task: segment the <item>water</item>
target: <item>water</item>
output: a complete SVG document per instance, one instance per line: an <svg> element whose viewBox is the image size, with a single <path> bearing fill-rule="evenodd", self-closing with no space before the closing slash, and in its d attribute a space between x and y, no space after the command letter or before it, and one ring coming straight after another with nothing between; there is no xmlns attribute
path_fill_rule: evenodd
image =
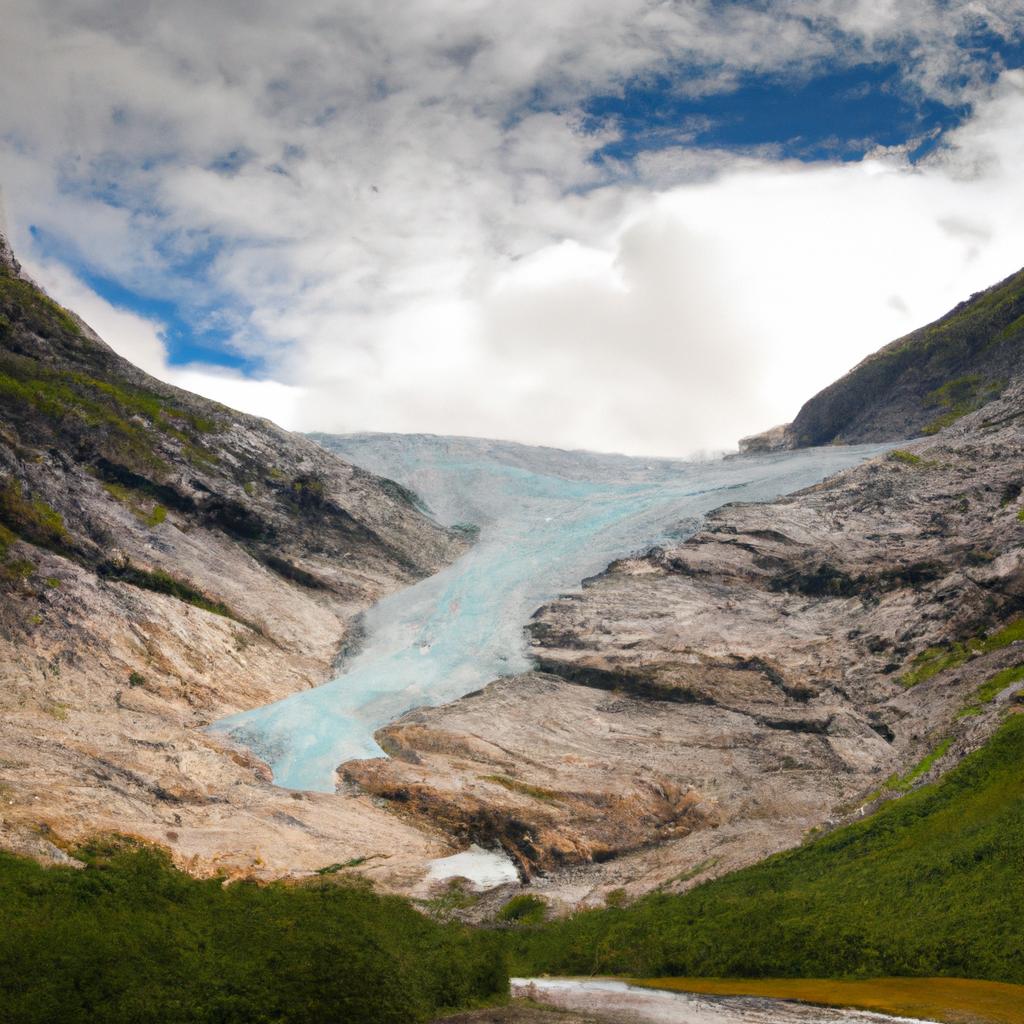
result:
<svg viewBox="0 0 1024 1024"><path fill-rule="evenodd" d="M603 569L611 560L692 534L705 513L730 501L766 500L813 483L882 450L885 446L836 447L709 461L648 460L531 448L507 443L413 435L348 435L319 439L356 464L413 488L437 520L447 525L474 524L480 529L477 542L459 561L438 574L380 602L366 614L367 642L340 677L319 687L215 723L211 729L247 746L272 766L276 785L303 790L334 791L338 764L350 759L383 756L373 732L415 706L447 703L501 676L526 671L531 666L523 629L531 614L548 599L577 588L582 579Z"/></svg>
<svg viewBox="0 0 1024 1024"><path fill-rule="evenodd" d="M510 978L510 995L562 1010L600 1014L602 1018L631 1021L635 1024L915 1024L912 1019L871 1011L817 1005L778 998L751 996L722 996L649 988L609 978ZM928 1020L916 1024L934 1024Z"/></svg>

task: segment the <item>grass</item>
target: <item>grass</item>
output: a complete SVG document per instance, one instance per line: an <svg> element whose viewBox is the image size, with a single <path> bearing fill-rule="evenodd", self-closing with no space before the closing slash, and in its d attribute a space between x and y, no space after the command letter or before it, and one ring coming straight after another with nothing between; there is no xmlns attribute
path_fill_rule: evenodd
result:
<svg viewBox="0 0 1024 1024"><path fill-rule="evenodd" d="M1024 679L1024 664L1008 668L996 673L977 689L966 704L958 713L959 718L973 717L981 714L985 706L993 700L1009 686Z"/></svg>
<svg viewBox="0 0 1024 1024"><path fill-rule="evenodd" d="M103 482L103 489L114 499L128 508L141 522L150 527L154 527L164 522L167 515L167 509L162 505L149 499L143 494L118 482Z"/></svg>
<svg viewBox="0 0 1024 1024"><path fill-rule="evenodd" d="M66 528L62 515L40 498L27 496L20 482L14 478L9 478L0 488L0 522L5 532L0 539L5 549L9 546L11 537L16 536L42 547L58 551L65 551L71 544L71 538Z"/></svg>
<svg viewBox="0 0 1024 1024"><path fill-rule="evenodd" d="M0 275L0 303L7 309L8 315L0 318L0 340L12 329L11 314L17 320L26 319L34 322L33 326L45 336L52 336L57 332L75 336L81 336L79 325L68 312L34 286L14 276L4 268Z"/></svg>
<svg viewBox="0 0 1024 1024"><path fill-rule="evenodd" d="M715 866L719 861L720 857L711 857L699 863L688 870L683 872L676 876L670 881L673 883L683 883L689 881Z"/></svg>
<svg viewBox="0 0 1024 1024"><path fill-rule="evenodd" d="M963 416L976 410L1000 394L1007 384L1005 380L987 381L979 375L973 374L959 377L945 383L928 394L925 399L926 405L942 407L946 410L931 422L922 428L922 433L926 435L934 434Z"/></svg>
<svg viewBox="0 0 1024 1024"><path fill-rule="evenodd" d="M929 648L915 656L909 670L900 677L900 683L908 688L923 682L948 669L958 667L972 657L1002 649L1017 641L1024 640L1024 618L1020 618L987 636L976 636L963 641Z"/></svg>
<svg viewBox="0 0 1024 1024"><path fill-rule="evenodd" d="M58 375L33 360L5 354L0 359L0 402L20 408L20 412L33 412L56 427L85 435L104 452L134 468L161 473L167 470L166 462L154 452L153 440L142 425L134 421L130 410L119 408L109 395L95 394L88 386L89 379L77 374Z"/></svg>
<svg viewBox="0 0 1024 1024"><path fill-rule="evenodd" d="M98 378L80 370L56 371L38 360L4 350L0 355L0 403L22 416L29 415L43 420L53 429L78 435L107 456L134 469L159 474L166 472L168 465L155 449L160 438L172 438L179 443L183 455L193 464L204 465L214 463L218 457L203 445L202 436L222 429L218 421L190 412L159 393L145 388ZM26 326L39 334L40 321L31 319ZM7 279L0 275L0 285Z"/></svg>
<svg viewBox="0 0 1024 1024"><path fill-rule="evenodd" d="M465 883L463 879L451 878L439 893L428 899L416 901L432 918L443 921L448 921L453 919L459 911L466 910L476 905L480 899L480 895Z"/></svg>
<svg viewBox="0 0 1024 1024"><path fill-rule="evenodd" d="M939 978L876 978L864 981L841 981L826 979L736 979L671 978L637 980L635 984L659 989L717 995L744 995L796 1000L813 1004L857 1009L958 1024L985 1022L989 1024L1024 1024L1024 986L965 979Z"/></svg>
<svg viewBox="0 0 1024 1024"><path fill-rule="evenodd" d="M337 862L315 870L317 874L323 876L336 874L343 870L359 866L365 863L369 858L365 856L361 856L352 858L345 862Z"/></svg>
<svg viewBox="0 0 1024 1024"><path fill-rule="evenodd" d="M933 434L999 394L1011 369L1019 363L1024 340L1024 274L1018 273L983 293L976 294L936 322L900 338L864 361L834 387L812 398L801 410L792 426L799 445L825 445L841 437L872 411L884 411L894 406L915 405L913 429Z"/></svg>
<svg viewBox="0 0 1024 1024"><path fill-rule="evenodd" d="M35 570L35 564L25 559L18 559L10 557L10 549L19 539L17 535L0 522L0 584L17 584L31 576Z"/></svg>
<svg viewBox="0 0 1024 1024"><path fill-rule="evenodd" d="M901 449L893 449L887 455L888 460L902 463L908 465L915 466L921 464L923 460L920 455Z"/></svg>
<svg viewBox="0 0 1024 1024"><path fill-rule="evenodd" d="M787 978L965 977L1024 984L1024 715L1010 715L989 742L933 785L921 787L864 819L746 869L702 884L681 895L651 894L626 908L582 911L565 920L510 934L514 974L611 974L630 977Z"/></svg>
<svg viewBox="0 0 1024 1024"><path fill-rule="evenodd" d="M877 790L864 799L864 803L871 803L880 796L888 792L893 792L904 794L910 791L916 782L928 772L938 760L946 754L952 743L952 739L948 737L943 740L906 773L902 775L894 774Z"/></svg>
<svg viewBox="0 0 1024 1024"><path fill-rule="evenodd" d="M229 618L251 628L256 628L236 615L229 606L210 597L188 582L172 575L161 569L145 570L130 564L116 564L107 562L100 565L97 571L101 578L110 579L155 592L167 595L216 615Z"/></svg>

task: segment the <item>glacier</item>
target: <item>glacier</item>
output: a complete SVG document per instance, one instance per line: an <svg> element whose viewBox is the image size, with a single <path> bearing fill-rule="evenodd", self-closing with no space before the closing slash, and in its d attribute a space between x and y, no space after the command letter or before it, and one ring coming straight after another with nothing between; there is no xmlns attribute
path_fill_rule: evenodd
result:
<svg viewBox="0 0 1024 1024"><path fill-rule="evenodd" d="M506 442L424 435L314 435L319 442L356 465L396 481L414 492L423 509L440 523L476 534L475 543L459 560L441 572L379 602L365 614L365 643L336 679L271 704L222 719L208 729L250 749L271 766L275 783L286 788L331 792L336 788L336 768L350 759L384 756L373 732L413 708L455 700L501 676L523 672L532 666L523 626L541 604L575 588L614 559L680 540L696 531L704 514L729 502L768 500L810 485L893 446L889 445L836 446L790 452L696 460L648 459L532 447Z"/></svg>

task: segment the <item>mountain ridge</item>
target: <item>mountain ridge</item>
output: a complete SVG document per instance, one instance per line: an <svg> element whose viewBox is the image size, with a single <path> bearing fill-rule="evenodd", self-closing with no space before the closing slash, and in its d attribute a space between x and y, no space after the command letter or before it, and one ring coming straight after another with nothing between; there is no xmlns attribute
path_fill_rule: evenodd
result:
<svg viewBox="0 0 1024 1024"><path fill-rule="evenodd" d="M200 873L220 866L243 871L312 869L336 858L354 819L372 822L423 855L429 843L357 802L319 810L321 821L311 830L295 799L268 786L266 768L245 751L224 750L201 730L210 720L324 681L355 636L359 614L382 596L435 571L464 551L465 541L425 518L401 489L338 458L307 439L153 379L117 355L79 318L54 302L25 275L5 242L0 269L0 667L6 721L0 726L6 806L0 831L7 843L52 854L95 830L121 830L164 844ZM252 815L267 818L267 839L251 835Z"/></svg>
<svg viewBox="0 0 1024 1024"><path fill-rule="evenodd" d="M781 450L827 444L898 440L936 432L1000 394L1024 360L1024 269L961 302L935 321L885 345L804 403L793 422L740 440L741 451Z"/></svg>

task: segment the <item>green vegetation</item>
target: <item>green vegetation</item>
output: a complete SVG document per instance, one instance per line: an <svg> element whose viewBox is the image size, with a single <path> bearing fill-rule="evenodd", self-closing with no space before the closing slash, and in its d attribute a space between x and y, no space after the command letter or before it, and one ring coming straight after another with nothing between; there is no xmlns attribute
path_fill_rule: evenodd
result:
<svg viewBox="0 0 1024 1024"><path fill-rule="evenodd" d="M1006 380L986 381L979 375L973 374L964 376L948 381L928 394L925 400L927 406L937 406L946 410L921 430L927 435L933 434L965 415L976 410L1000 394L1006 385Z"/></svg>
<svg viewBox="0 0 1024 1024"><path fill-rule="evenodd" d="M42 499L26 497L21 484L17 479L9 478L0 489L0 522L6 529L6 534L15 534L32 543L52 550L63 551L70 545L71 538L66 529L62 516Z"/></svg>
<svg viewBox="0 0 1024 1024"><path fill-rule="evenodd" d="M1018 510L1017 516L1018 520L1024 522L1024 507Z"/></svg>
<svg viewBox="0 0 1024 1024"><path fill-rule="evenodd" d="M699 863L690 869L681 873L673 878L671 882L682 883L689 881L713 867L719 862L720 858L716 856L707 859Z"/></svg>
<svg viewBox="0 0 1024 1024"><path fill-rule="evenodd" d="M17 559L10 557L10 548L18 539L17 535L0 523L0 584L16 584L30 577L35 570L35 565L30 561L23 559Z"/></svg>
<svg viewBox="0 0 1024 1024"><path fill-rule="evenodd" d="M985 747L970 756L936 784L920 788L865 819L750 868L701 885L682 895L653 894L627 908L587 911L537 929L510 933L514 973L621 974L632 976L787 977L965 976L1018 983L1024 982L1024 752L1024 715L1011 715Z"/></svg>
<svg viewBox="0 0 1024 1024"><path fill-rule="evenodd" d="M57 371L39 360L7 351L0 352L0 407L6 406L12 415L40 417L52 427L76 433L110 458L140 471L163 473L168 467L154 449L159 436L178 440L187 459L199 463L215 461L216 456L203 447L201 436L221 429L217 422L179 407L171 399L145 388L98 378L93 373L67 369ZM77 338L76 357L85 357L77 325L50 300L26 284L0 274L0 302L4 302L12 286L20 295L30 295L21 308L26 330L46 336L48 328Z"/></svg>
<svg viewBox="0 0 1024 1024"><path fill-rule="evenodd" d="M37 566L32 561L25 559L8 559L0 565L0 581L9 582L17 582L26 580L34 574Z"/></svg>
<svg viewBox="0 0 1024 1024"><path fill-rule="evenodd" d="M618 908L626 905L628 899L628 895L625 888L620 887L609 891L605 895L605 904L607 907Z"/></svg>
<svg viewBox="0 0 1024 1024"><path fill-rule="evenodd" d="M9 314L0 318L0 338L5 337L12 327L12 321L28 320L36 330L44 336L51 337L60 332L75 337L82 335L79 325L67 311L31 284L13 276L4 267L0 272L0 302Z"/></svg>
<svg viewBox="0 0 1024 1024"><path fill-rule="evenodd" d="M909 451L900 449L893 449L887 455L887 460L899 462L909 465L920 465L923 459L918 455Z"/></svg>
<svg viewBox="0 0 1024 1024"><path fill-rule="evenodd" d="M455 919L460 911L466 910L479 902L480 897L469 885L465 879L451 877L440 893L428 899L414 901L435 920L448 921Z"/></svg>
<svg viewBox="0 0 1024 1024"><path fill-rule="evenodd" d="M942 319L895 341L864 361L839 382L812 398L797 415L791 430L800 445L826 444L863 433L867 425L892 412L909 421L912 429L931 434L997 396L1019 364L1024 341L1024 273L1019 273L960 304Z"/></svg>
<svg viewBox="0 0 1024 1024"><path fill-rule="evenodd" d="M973 656L1001 649L1016 641L1024 640L1024 617L1012 622L989 636L977 636L964 641L928 648L915 657L909 670L900 677L900 683L908 688L923 682L948 669L957 667Z"/></svg>
<svg viewBox="0 0 1024 1024"><path fill-rule="evenodd" d="M10 547L17 542L18 538L16 534L7 527L0 523L0 560L5 559L8 555Z"/></svg>
<svg viewBox="0 0 1024 1024"><path fill-rule="evenodd" d="M909 792L913 787L914 783L924 776L941 757L945 755L952 743L952 739L947 737L943 740L904 775L894 774L877 790L872 793L863 803L869 803L888 792L893 792L903 794Z"/></svg>
<svg viewBox="0 0 1024 1024"><path fill-rule="evenodd" d="M556 801L559 795L557 792L546 788L532 785L505 775L493 774L480 777L485 781L493 782L512 792L522 794L544 802L551 803Z"/></svg>
<svg viewBox="0 0 1024 1024"><path fill-rule="evenodd" d="M168 595L189 604L214 614L232 619L244 625L250 625L235 614L228 605L213 599L191 584L172 575L161 569L151 570L144 570L130 564L117 564L106 562L98 566L97 573L103 578L116 580L141 588Z"/></svg>
<svg viewBox="0 0 1024 1024"><path fill-rule="evenodd" d="M958 718L971 717L981 714L985 705L989 703L1009 686L1024 679L1024 664L1008 668L996 673L977 689L963 709L958 714Z"/></svg>
<svg viewBox="0 0 1024 1024"><path fill-rule="evenodd" d="M157 851L97 845L81 854L89 863L84 871L41 866L0 853L0 1015L6 1024L139 1024L148 1020L169 1024L308 1024L352 1021L361 1024L402 1024L429 1019L446 1009L486 1000L508 989L498 935L472 934L465 927L434 922L397 897L378 896L356 880L319 879L305 886L196 880L172 868L167 857Z"/></svg>
<svg viewBox="0 0 1024 1024"><path fill-rule="evenodd" d="M130 671L128 679L129 686L133 688L143 686L146 681L144 676L140 673L136 671Z"/></svg>
<svg viewBox="0 0 1024 1024"><path fill-rule="evenodd" d="M360 857L352 858L345 862L339 862L317 869L316 874L323 876L336 874L343 870L359 866L366 862L369 858L361 855Z"/></svg>
<svg viewBox="0 0 1024 1024"><path fill-rule="evenodd" d="M104 482L102 486L107 493L116 500L130 509L137 518L147 526L153 527L162 523L166 520L167 511L164 506L147 498L143 493L117 482Z"/></svg>
<svg viewBox="0 0 1024 1024"><path fill-rule="evenodd" d="M548 907L546 901L539 897L528 893L521 893L511 898L498 912L495 918L500 922L527 925L539 924L543 922L547 914Z"/></svg>

